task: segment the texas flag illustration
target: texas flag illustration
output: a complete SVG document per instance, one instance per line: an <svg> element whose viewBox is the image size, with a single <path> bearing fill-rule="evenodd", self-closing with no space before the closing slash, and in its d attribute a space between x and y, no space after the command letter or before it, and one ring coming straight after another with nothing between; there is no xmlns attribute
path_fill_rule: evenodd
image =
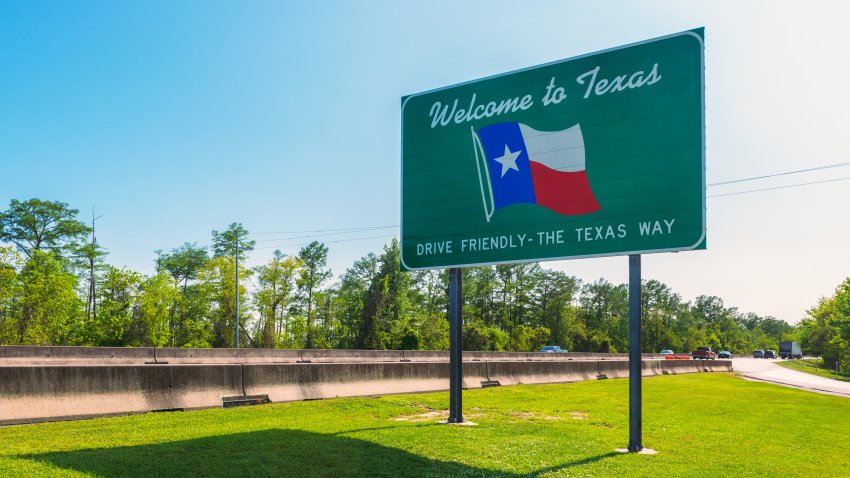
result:
<svg viewBox="0 0 850 478"><path fill-rule="evenodd" d="M486 217L488 221L496 210L518 203L538 204L562 215L580 215L599 211L600 206L593 194L585 169L585 150L581 127L577 124L561 131L538 131L524 124L515 122L503 122L489 125L472 132Z"/></svg>

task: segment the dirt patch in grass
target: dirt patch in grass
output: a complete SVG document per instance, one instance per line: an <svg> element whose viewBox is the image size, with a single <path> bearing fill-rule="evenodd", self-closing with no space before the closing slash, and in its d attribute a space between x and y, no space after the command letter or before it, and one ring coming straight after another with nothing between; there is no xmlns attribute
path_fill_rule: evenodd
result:
<svg viewBox="0 0 850 478"><path fill-rule="evenodd" d="M577 420L586 420L588 417L590 415L586 412L576 411L574 411L570 413L571 418Z"/></svg>
<svg viewBox="0 0 850 478"><path fill-rule="evenodd" d="M546 415L535 412L511 412L508 414L512 417L517 418L524 420L532 420L536 419L543 420L562 420L563 418L559 416L550 415Z"/></svg>
<svg viewBox="0 0 850 478"><path fill-rule="evenodd" d="M427 421L432 421L447 420L449 415L449 411L439 411L433 410L428 412L414 415L405 415L393 418L393 420L398 421L418 422Z"/></svg>

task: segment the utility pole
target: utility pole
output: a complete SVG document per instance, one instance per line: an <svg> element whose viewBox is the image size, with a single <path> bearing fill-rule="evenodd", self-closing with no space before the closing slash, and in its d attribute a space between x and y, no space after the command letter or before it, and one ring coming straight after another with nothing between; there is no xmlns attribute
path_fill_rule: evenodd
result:
<svg viewBox="0 0 850 478"><path fill-rule="evenodd" d="M238 350L239 348L239 282L238 284L239 276L239 267L238 256L239 252L238 233L238 229L235 232L235 325L235 345Z"/></svg>
<svg viewBox="0 0 850 478"><path fill-rule="evenodd" d="M99 216L95 217L95 207L92 205L92 230L91 249L89 253L90 283L89 285L87 305L87 320L96 320L96 291L94 271L94 265L96 250L95 221L103 216Z"/></svg>

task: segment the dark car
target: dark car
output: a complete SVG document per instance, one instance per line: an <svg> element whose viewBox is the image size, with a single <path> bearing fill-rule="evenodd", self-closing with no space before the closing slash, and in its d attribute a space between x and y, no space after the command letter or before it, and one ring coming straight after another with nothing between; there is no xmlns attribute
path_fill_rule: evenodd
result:
<svg viewBox="0 0 850 478"><path fill-rule="evenodd" d="M718 354L718 358L723 359L732 359L733 357L731 352L729 351L720 351Z"/></svg>
<svg viewBox="0 0 850 478"><path fill-rule="evenodd" d="M776 359L776 355L774 351L770 350L766 350L765 352L764 350L764 357L762 358L769 359Z"/></svg>
<svg viewBox="0 0 850 478"><path fill-rule="evenodd" d="M563 349L559 346L554 345L556 346L545 346L541 348L539 352L546 353L565 353L568 351L564 349Z"/></svg>
<svg viewBox="0 0 850 478"><path fill-rule="evenodd" d="M764 357L765 354L763 350L757 350L753 352L753 358L764 358Z"/></svg>

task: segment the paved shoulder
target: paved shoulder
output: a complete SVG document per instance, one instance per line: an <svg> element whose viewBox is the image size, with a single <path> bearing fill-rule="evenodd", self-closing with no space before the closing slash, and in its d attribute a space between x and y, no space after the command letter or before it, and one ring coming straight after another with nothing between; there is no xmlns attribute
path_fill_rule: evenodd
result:
<svg viewBox="0 0 850 478"><path fill-rule="evenodd" d="M733 367L736 372L749 379L774 383L787 386L799 388L815 392L842 396L850 398L850 382L845 382L822 377L781 367L773 360L766 359L736 358L733 362Z"/></svg>

